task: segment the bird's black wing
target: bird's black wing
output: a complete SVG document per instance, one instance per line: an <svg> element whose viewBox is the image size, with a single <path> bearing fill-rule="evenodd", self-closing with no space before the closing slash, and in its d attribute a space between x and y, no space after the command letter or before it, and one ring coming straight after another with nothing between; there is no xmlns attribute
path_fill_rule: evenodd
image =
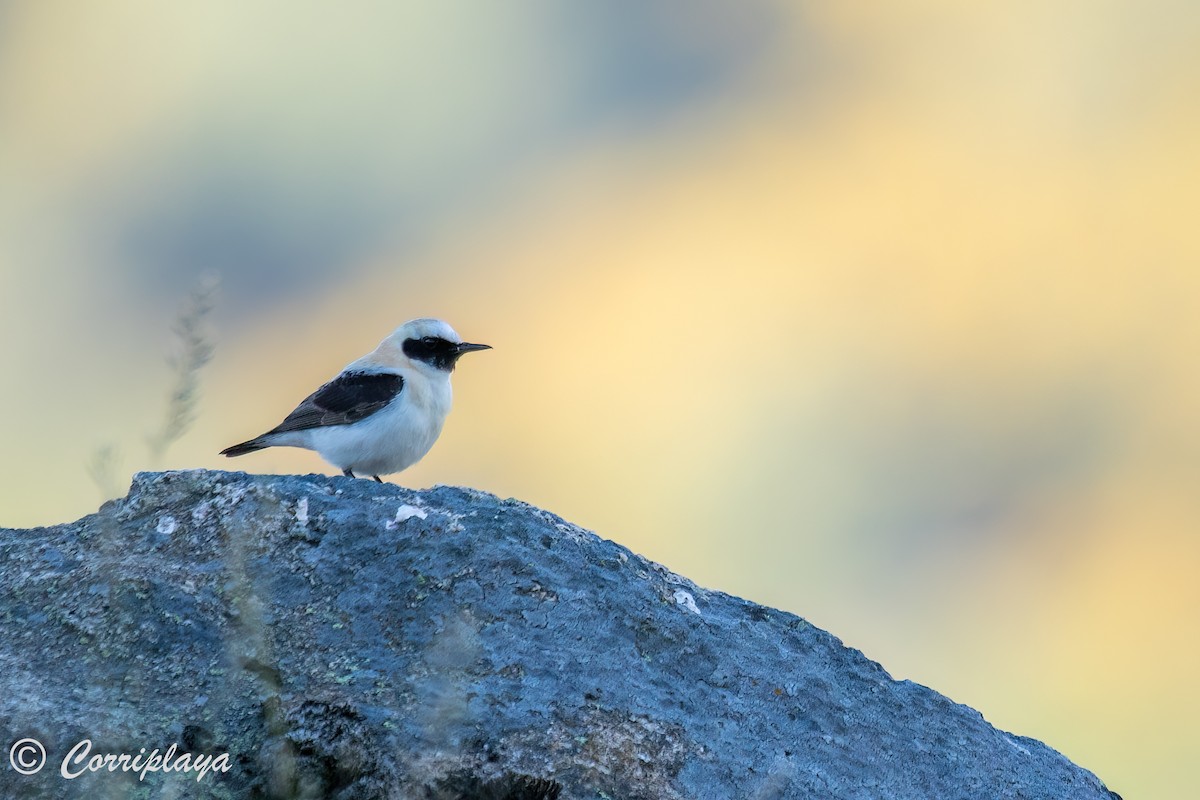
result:
<svg viewBox="0 0 1200 800"><path fill-rule="evenodd" d="M391 373L344 372L320 388L307 398L276 427L268 433L280 433L326 426L349 424L363 419L383 408L400 394L404 384L403 376Z"/></svg>

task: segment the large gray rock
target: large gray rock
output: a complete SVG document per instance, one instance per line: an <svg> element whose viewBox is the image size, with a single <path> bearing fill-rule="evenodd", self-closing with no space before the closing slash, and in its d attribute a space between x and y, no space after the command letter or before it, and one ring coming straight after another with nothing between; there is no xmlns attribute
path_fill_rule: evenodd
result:
<svg viewBox="0 0 1200 800"><path fill-rule="evenodd" d="M1113 798L1099 780L1040 742L995 730L976 712L911 681L894 682L881 666L798 617L709 590L537 508L472 490L441 487L421 492L364 480L194 471L138 475L127 498L71 525L0 532L0 727L9 739L38 738L49 754L44 770L26 777L0 761L0 796L107 798L554 798L988 798ZM225 773L89 772L69 781L59 771L70 748L87 738L93 755L148 752L175 743L195 759L229 757Z"/></svg>

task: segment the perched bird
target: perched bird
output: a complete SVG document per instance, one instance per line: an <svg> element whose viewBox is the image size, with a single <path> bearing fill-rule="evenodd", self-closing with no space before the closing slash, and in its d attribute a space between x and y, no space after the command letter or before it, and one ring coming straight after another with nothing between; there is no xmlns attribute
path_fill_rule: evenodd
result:
<svg viewBox="0 0 1200 800"><path fill-rule="evenodd" d="M490 349L489 345L466 343L446 322L436 319L425 318L408 321L381 342L375 350L346 366L341 373L310 395L275 428L259 436L221 451L224 456L238 456L273 446L310 448L351 478L357 472L382 482L380 475L399 472L419 461L437 440L452 402L450 377L459 357L468 352Z"/></svg>

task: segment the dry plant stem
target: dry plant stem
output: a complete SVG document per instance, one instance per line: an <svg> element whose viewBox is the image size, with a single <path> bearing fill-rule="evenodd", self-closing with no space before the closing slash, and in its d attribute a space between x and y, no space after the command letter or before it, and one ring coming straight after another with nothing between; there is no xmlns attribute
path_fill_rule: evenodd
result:
<svg viewBox="0 0 1200 800"><path fill-rule="evenodd" d="M174 354L167 359L174 375L174 384L168 400L166 417L161 429L147 438L151 463L156 466L160 463L168 448L185 434L195 420L199 394L199 373L212 357L214 347L208 332L207 319L214 307L218 283L214 276L205 276L191 291L174 326L175 342Z"/></svg>

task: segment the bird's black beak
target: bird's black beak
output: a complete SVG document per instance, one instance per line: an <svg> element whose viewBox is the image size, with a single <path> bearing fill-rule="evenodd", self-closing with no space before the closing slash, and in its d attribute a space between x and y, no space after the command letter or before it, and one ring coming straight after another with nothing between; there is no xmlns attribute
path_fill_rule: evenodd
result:
<svg viewBox="0 0 1200 800"><path fill-rule="evenodd" d="M459 355L469 352L492 349L490 345L463 342L456 345L456 350Z"/></svg>

